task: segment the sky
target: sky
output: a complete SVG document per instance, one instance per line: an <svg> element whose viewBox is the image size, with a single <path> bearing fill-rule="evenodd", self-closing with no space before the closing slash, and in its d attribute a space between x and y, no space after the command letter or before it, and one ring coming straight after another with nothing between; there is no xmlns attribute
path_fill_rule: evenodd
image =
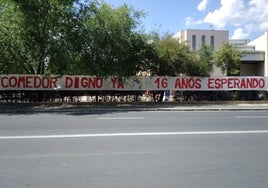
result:
<svg viewBox="0 0 268 188"><path fill-rule="evenodd" d="M181 30L190 29L200 29L229 30L229 39L246 39L253 40L263 34L268 28L268 0L185 0L187 1L181 0L105 0L103 1L111 5L115 8L124 4L131 6L136 10L142 10L145 14L145 18L141 19L142 26L145 32L157 31L161 34L169 33L174 34Z"/></svg>

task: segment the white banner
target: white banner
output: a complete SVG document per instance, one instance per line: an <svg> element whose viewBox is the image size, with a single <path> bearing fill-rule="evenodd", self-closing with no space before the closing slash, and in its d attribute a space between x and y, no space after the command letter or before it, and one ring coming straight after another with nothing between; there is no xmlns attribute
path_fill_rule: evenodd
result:
<svg viewBox="0 0 268 188"><path fill-rule="evenodd" d="M180 77L158 76L144 77L140 76L136 76L128 78L122 78L114 77L102 78L94 76L78 75L65 75L61 77L54 76L32 75L0 75L0 90L93 90L116 90L120 91L165 90L204 91L238 90L268 90L268 77L195 77Z"/></svg>

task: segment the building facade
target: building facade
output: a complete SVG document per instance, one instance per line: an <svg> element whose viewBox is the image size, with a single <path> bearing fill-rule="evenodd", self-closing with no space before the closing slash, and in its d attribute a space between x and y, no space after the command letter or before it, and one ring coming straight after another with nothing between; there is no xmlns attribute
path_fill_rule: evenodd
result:
<svg viewBox="0 0 268 188"><path fill-rule="evenodd" d="M215 51L219 49L223 43L228 42L229 38L229 32L225 30L204 30L192 29L188 29L186 30L182 30L177 33L174 37L179 43L185 43L192 51L196 51L200 50L203 45L211 46L214 51L215 49ZM220 68L214 66L212 71L211 76L226 76L226 74L222 72Z"/></svg>
<svg viewBox="0 0 268 188"><path fill-rule="evenodd" d="M243 63L245 67L249 67L246 69L248 72L258 76L268 76L268 31L265 32L259 37L252 41L247 44L248 46L252 46L254 47L254 51L250 52L252 53L245 54L244 59L242 59L241 68L243 68ZM245 65L245 60L251 60L251 65L249 64L246 66Z"/></svg>
<svg viewBox="0 0 268 188"><path fill-rule="evenodd" d="M229 36L229 32L224 30L204 30L190 29L186 29L188 30L183 30L178 32L174 37L176 39L181 43L185 43L189 46L190 50L194 50L192 51L198 50L205 44L212 47L213 50L217 50L224 42L228 42Z"/></svg>
<svg viewBox="0 0 268 188"><path fill-rule="evenodd" d="M245 39L241 39L229 40L229 32L226 30L206 30L190 29L182 30L173 36L178 42L187 44L192 51L198 51L202 46L204 44L212 47L212 49L216 51L220 48L223 43L227 42L235 47L242 52L242 55L240 67L240 76L268 76L268 31L264 32L264 34L254 40L250 41ZM226 74L221 72L220 68L214 67L211 76L226 76Z"/></svg>
<svg viewBox="0 0 268 188"><path fill-rule="evenodd" d="M232 45L241 52L242 52L242 56L240 66L240 75L243 76L263 76L265 75L264 68L264 60L265 62L264 53L265 55L264 51L260 50L256 50L256 46L252 44L249 40L238 39L232 40L234 39L228 41Z"/></svg>

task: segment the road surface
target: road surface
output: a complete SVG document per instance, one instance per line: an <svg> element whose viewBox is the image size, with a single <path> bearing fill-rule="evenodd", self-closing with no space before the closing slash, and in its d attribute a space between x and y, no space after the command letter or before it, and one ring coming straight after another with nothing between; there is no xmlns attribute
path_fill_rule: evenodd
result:
<svg viewBox="0 0 268 188"><path fill-rule="evenodd" d="M117 113L109 112L101 114L78 114L74 115L51 113L53 114L40 113L15 115L11 114L0 115L0 176L1 188L18 187L61 187L124 188L128 187L139 188L147 188L210 187L263 188L268 186L268 111L198 112L163 111L151 112L123 112Z"/></svg>

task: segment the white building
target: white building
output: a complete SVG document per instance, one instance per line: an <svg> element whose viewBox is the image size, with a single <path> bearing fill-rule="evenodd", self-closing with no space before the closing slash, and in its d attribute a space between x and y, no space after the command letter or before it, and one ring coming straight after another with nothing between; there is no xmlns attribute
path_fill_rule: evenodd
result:
<svg viewBox="0 0 268 188"><path fill-rule="evenodd" d="M234 39L230 40L229 39L229 43L233 45L235 47L240 51L242 52L242 55L240 67L240 75L243 76L263 76L265 75L264 70L264 60L265 60L264 56L265 52L262 50L256 50L256 46L251 42L249 42L249 40L238 39L232 40ZM260 41L256 43L258 46L261 41Z"/></svg>
<svg viewBox="0 0 268 188"><path fill-rule="evenodd" d="M181 43L186 43L192 51L199 50L202 46L204 44L211 46L215 51L218 50L223 43L227 42L235 46L239 50L244 54L241 59L240 72L240 76L268 76L268 31L264 32L264 34L252 41L239 39L233 40L229 40L229 32L225 30L206 30L190 29L185 30L181 30L173 37ZM227 76L222 73L220 69L215 66L211 76Z"/></svg>
<svg viewBox="0 0 268 188"><path fill-rule="evenodd" d="M182 30L177 33L174 37L176 39L181 43L185 43L189 46L190 50L197 51L201 48L204 44L212 47L213 50L218 50L222 44L229 41L229 32L225 30L204 30L192 29L188 29L186 30ZM211 76L224 76L227 74L221 73L223 72L219 69L221 68L214 67Z"/></svg>
<svg viewBox="0 0 268 188"><path fill-rule="evenodd" d="M245 53L245 55L242 59L241 66L241 73L247 74L249 75L264 76L268 76L268 32L267 30L264 34L252 41L248 43L247 42L247 46L253 46L254 48L254 50L248 53Z"/></svg>
<svg viewBox="0 0 268 188"><path fill-rule="evenodd" d="M186 43L190 48L190 50L199 50L202 46L204 44L211 46L214 50L217 50L224 42L228 42L229 38L229 32L224 30L204 30L190 29L186 29L188 30L183 30L178 32L174 37L176 39L181 43Z"/></svg>

